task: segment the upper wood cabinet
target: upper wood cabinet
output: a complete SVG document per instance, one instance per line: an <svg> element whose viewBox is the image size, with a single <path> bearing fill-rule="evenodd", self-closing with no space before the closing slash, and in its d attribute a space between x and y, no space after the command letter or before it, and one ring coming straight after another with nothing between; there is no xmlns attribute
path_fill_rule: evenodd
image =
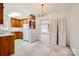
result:
<svg viewBox="0 0 79 59"><path fill-rule="evenodd" d="M3 3L0 3L0 24L3 24Z"/></svg>
<svg viewBox="0 0 79 59"><path fill-rule="evenodd" d="M24 21L24 19L20 20L19 21L19 27L23 27Z"/></svg>
<svg viewBox="0 0 79 59"><path fill-rule="evenodd" d="M24 26L22 25L27 23L27 19L23 19L19 20L19 27L23 27Z"/></svg>
<svg viewBox="0 0 79 59"><path fill-rule="evenodd" d="M19 20L15 19L16 18L11 18L11 26L14 27L19 27Z"/></svg>
<svg viewBox="0 0 79 59"><path fill-rule="evenodd" d="M27 23L27 19L19 19L11 18L11 26L14 27L23 27L23 24Z"/></svg>
<svg viewBox="0 0 79 59"><path fill-rule="evenodd" d="M35 26L36 22L36 17L34 15L30 15L29 27L32 29L35 29L36 24Z"/></svg>

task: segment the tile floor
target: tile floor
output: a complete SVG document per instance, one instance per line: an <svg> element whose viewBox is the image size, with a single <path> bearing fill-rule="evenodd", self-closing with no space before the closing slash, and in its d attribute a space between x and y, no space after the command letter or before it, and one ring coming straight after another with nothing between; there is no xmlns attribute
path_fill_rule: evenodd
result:
<svg viewBox="0 0 79 59"><path fill-rule="evenodd" d="M18 40L15 40L15 53L11 56L72 56L73 55L71 51L68 47L63 47L55 45L46 45L39 41L31 44L20 39L16 39Z"/></svg>

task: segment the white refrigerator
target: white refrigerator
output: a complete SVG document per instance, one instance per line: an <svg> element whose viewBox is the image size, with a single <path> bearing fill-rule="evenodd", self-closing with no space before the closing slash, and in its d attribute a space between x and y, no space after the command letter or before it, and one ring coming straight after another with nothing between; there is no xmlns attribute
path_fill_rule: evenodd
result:
<svg viewBox="0 0 79 59"><path fill-rule="evenodd" d="M27 42L31 42L30 37L30 31L29 24L24 24L23 27L23 40Z"/></svg>

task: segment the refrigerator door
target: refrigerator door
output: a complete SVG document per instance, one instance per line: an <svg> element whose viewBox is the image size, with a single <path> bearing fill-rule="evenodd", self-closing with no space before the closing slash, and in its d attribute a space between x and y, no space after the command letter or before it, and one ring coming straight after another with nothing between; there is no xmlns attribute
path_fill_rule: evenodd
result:
<svg viewBox="0 0 79 59"><path fill-rule="evenodd" d="M23 40L24 40L28 42L30 41L30 33L29 24L24 24L23 27Z"/></svg>

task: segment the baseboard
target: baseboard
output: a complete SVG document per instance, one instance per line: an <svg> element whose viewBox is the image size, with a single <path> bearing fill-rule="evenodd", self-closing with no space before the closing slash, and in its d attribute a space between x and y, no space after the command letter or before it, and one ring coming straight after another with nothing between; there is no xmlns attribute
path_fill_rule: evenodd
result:
<svg viewBox="0 0 79 59"><path fill-rule="evenodd" d="M69 46L70 49L73 55L74 57L75 55L71 47Z"/></svg>

